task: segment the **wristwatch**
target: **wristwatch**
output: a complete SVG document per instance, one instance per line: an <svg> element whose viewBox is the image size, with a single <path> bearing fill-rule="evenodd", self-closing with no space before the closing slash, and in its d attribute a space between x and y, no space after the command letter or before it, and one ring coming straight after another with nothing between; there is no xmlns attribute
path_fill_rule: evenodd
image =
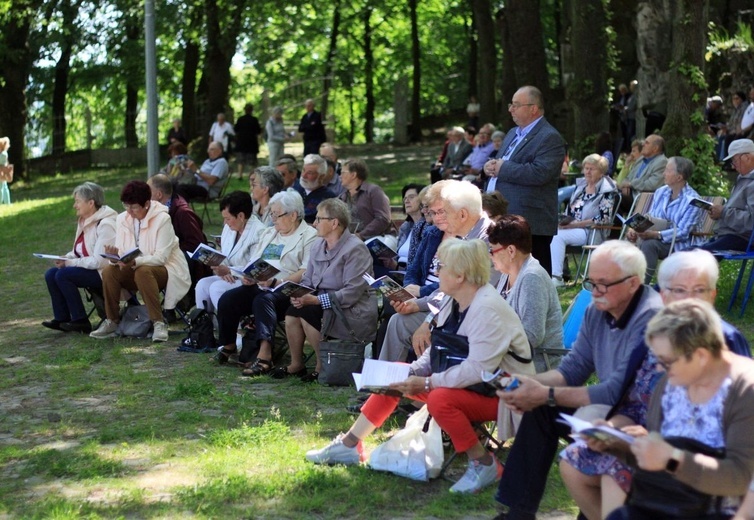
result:
<svg viewBox="0 0 754 520"><path fill-rule="evenodd" d="M674 448L669 459L666 464L665 470L671 474L676 472L681 461L683 457L683 451L678 448Z"/></svg>
<svg viewBox="0 0 754 520"><path fill-rule="evenodd" d="M556 407L557 405L555 398L555 392L554 387L549 387L548 394L547 405L550 407Z"/></svg>

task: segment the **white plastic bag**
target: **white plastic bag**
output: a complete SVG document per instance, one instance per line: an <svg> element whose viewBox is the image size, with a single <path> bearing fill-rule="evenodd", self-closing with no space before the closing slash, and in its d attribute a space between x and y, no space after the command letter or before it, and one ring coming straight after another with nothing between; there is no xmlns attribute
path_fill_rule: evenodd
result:
<svg viewBox="0 0 754 520"><path fill-rule="evenodd" d="M387 441L376 448L371 454L368 465L375 470L386 471L415 480L426 481L439 475L443 464L444 458L441 429L434 419L430 419L426 433L423 431L429 415L426 405L408 419L404 428Z"/></svg>

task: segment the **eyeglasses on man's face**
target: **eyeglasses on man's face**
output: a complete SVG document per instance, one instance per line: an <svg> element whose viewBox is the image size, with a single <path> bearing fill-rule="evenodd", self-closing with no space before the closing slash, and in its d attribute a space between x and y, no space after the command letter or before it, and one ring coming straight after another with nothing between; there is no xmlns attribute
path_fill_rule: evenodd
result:
<svg viewBox="0 0 754 520"><path fill-rule="evenodd" d="M516 110L522 107L527 106L534 106L534 104L532 103L528 103L524 104L515 102L507 104L509 110Z"/></svg>
<svg viewBox="0 0 754 520"><path fill-rule="evenodd" d="M317 225L318 224L323 220L328 220L326 221L332 220L336 220L336 218L335 217L317 216L316 216L314 221Z"/></svg>
<svg viewBox="0 0 754 520"><path fill-rule="evenodd" d="M586 290L591 292L596 290L598 293L603 294L607 292L610 287L620 284L628 280L635 275L630 275L620 279L612 282L604 283L594 282L593 280L586 278L582 283L582 287Z"/></svg>

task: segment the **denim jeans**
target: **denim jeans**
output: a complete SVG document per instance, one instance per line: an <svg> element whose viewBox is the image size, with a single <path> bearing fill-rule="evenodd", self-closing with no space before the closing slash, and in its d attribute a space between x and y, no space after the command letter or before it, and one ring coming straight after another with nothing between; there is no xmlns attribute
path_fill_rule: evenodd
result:
<svg viewBox="0 0 754 520"><path fill-rule="evenodd" d="M102 284L100 276L97 270L78 267L66 267L60 268L52 267L45 274L45 279L51 297L54 319L63 322L85 319L87 315L78 288L87 288L102 289Z"/></svg>

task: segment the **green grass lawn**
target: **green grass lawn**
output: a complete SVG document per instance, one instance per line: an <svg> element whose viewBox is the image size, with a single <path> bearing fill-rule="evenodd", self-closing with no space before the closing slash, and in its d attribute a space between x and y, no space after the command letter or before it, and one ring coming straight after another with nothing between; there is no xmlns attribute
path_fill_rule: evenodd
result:
<svg viewBox="0 0 754 520"><path fill-rule="evenodd" d="M303 461L305 450L322 445L351 424L353 417L344 410L355 394L351 388L334 389L292 381L241 378L237 369L215 366L210 355L182 354L174 350L182 336L175 325L170 343L154 345L148 341L124 339L96 341L84 336L67 335L40 327L40 321L51 318L50 302L42 277L49 264L30 255L35 252L62 253L70 249L75 228L70 191L85 179L104 185L109 205L119 210L118 191L127 180L144 175L141 169L109 169L75 173L12 185L13 206L0 206L0 281L4 302L0 345L0 518L302 518L491 518L495 513L492 489L471 497L450 496L447 480L419 483L362 468L317 467ZM428 179L427 166L437 151L434 147L393 149L376 147L365 152L372 171L372 180L386 188L394 204L398 204L402 184ZM542 511L558 510L573 514L574 509L554 466ZM403 424L396 418L366 443L370 450ZM725 265L720 302L727 302L733 269ZM751 309L742 320L732 319L751 338ZM248 189L248 181L235 178L231 189ZM451 471L456 478L464 471L462 459ZM575 288L562 292L564 306L575 293ZM219 215L208 231L219 231Z"/></svg>

